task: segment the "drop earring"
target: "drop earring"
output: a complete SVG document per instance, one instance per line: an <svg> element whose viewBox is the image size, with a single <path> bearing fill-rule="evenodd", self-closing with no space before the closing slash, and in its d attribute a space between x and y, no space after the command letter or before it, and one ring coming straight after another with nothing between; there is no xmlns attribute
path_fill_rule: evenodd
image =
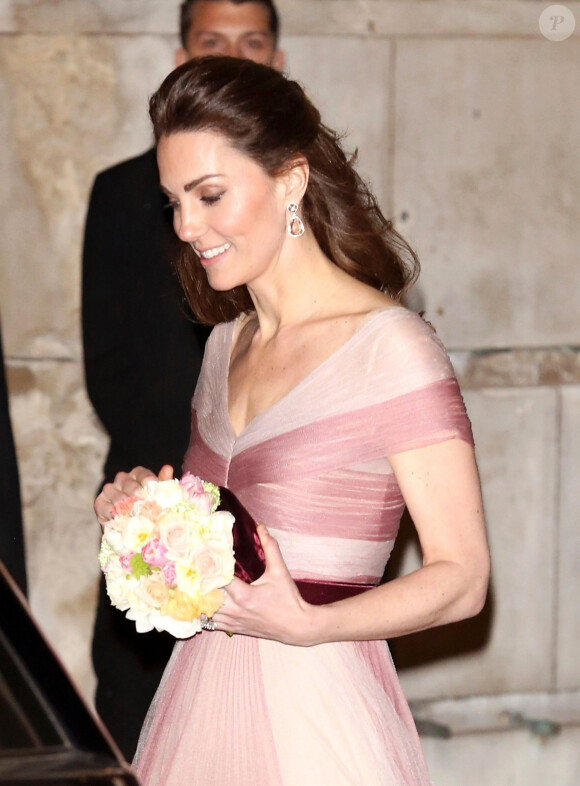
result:
<svg viewBox="0 0 580 786"><path fill-rule="evenodd" d="M288 203L287 209L290 214L290 218L287 229L288 229L288 234L292 237L297 238L303 235L305 231L305 227L303 221L297 213L298 209L298 205L294 202Z"/></svg>

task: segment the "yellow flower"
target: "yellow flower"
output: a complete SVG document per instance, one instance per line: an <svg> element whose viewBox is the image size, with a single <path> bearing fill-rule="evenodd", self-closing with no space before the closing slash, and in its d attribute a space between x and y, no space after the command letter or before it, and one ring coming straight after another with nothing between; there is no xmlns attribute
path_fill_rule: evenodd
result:
<svg viewBox="0 0 580 786"><path fill-rule="evenodd" d="M200 597L200 606L201 612L211 618L215 612L219 610L224 602L224 594L221 589L215 589L207 594Z"/></svg>
<svg viewBox="0 0 580 786"><path fill-rule="evenodd" d="M191 621L199 617L202 612L200 605L200 599L198 595L188 595L176 588L170 592L170 596L167 602L160 609L161 613L174 619L182 621Z"/></svg>

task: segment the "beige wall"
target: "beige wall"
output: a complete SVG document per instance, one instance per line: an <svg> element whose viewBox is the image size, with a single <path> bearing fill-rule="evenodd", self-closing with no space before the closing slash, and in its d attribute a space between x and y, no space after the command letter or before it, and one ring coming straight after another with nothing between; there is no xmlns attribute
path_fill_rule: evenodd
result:
<svg viewBox="0 0 580 786"><path fill-rule="evenodd" d="M576 611L580 590L580 517L575 491L580 470L580 318L577 304L580 293L580 179L578 75L580 64L580 32L560 44L540 36L537 19L547 4L530 0L359 0L281 1L289 73L304 81L330 124L350 133L347 145L359 148L361 169L373 182L384 208L421 253L423 272L416 295L452 354L474 424L494 561L492 601L481 621L399 644L403 684L420 717L447 725L457 734L450 740L425 739L435 783L442 786L556 783L563 786L577 782L580 709L580 619ZM172 64L177 0L0 0L0 209L0 301L14 425L23 486L32 606L45 631L88 697L93 691L89 646L95 590L98 531L90 509L107 442L88 405L83 387L79 334L80 250L84 214L92 177L100 168L146 149L150 141L144 101ZM528 730L506 732L510 711L566 723L561 735L545 740ZM427 658L422 652L445 653L460 641L455 658ZM402 556L404 570L415 564L412 548ZM580 25L580 2L567 3Z"/></svg>

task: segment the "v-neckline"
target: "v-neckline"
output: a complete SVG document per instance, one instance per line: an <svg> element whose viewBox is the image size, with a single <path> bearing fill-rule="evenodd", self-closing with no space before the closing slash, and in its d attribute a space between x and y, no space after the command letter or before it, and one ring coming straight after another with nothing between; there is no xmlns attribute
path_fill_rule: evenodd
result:
<svg viewBox="0 0 580 786"><path fill-rule="evenodd" d="M239 441L255 423L274 410L303 387L308 382L322 369L345 351L378 316L386 312L405 312L404 308L400 306L390 306L374 309L368 313L365 319L361 322L348 339L309 372L277 400L253 417L240 432L236 433L232 423L229 408L229 374L233 340L237 319L229 324L229 334L224 353L225 363L225 383L222 387L224 394L224 400L222 404L225 408L226 421L234 443Z"/></svg>

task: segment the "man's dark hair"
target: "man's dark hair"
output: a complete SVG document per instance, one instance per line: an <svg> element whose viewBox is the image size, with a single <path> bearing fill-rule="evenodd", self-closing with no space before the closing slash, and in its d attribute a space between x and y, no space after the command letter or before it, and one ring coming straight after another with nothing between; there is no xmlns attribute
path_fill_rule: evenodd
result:
<svg viewBox="0 0 580 786"><path fill-rule="evenodd" d="M225 0L184 0L180 7L180 36L182 45L186 50L188 36L192 23L193 13L196 3L203 2L224 2ZM227 0L236 5L240 5L250 2L263 6L268 10L269 20L269 27L273 37L275 45L277 45L279 34L279 18L277 10L272 0Z"/></svg>

